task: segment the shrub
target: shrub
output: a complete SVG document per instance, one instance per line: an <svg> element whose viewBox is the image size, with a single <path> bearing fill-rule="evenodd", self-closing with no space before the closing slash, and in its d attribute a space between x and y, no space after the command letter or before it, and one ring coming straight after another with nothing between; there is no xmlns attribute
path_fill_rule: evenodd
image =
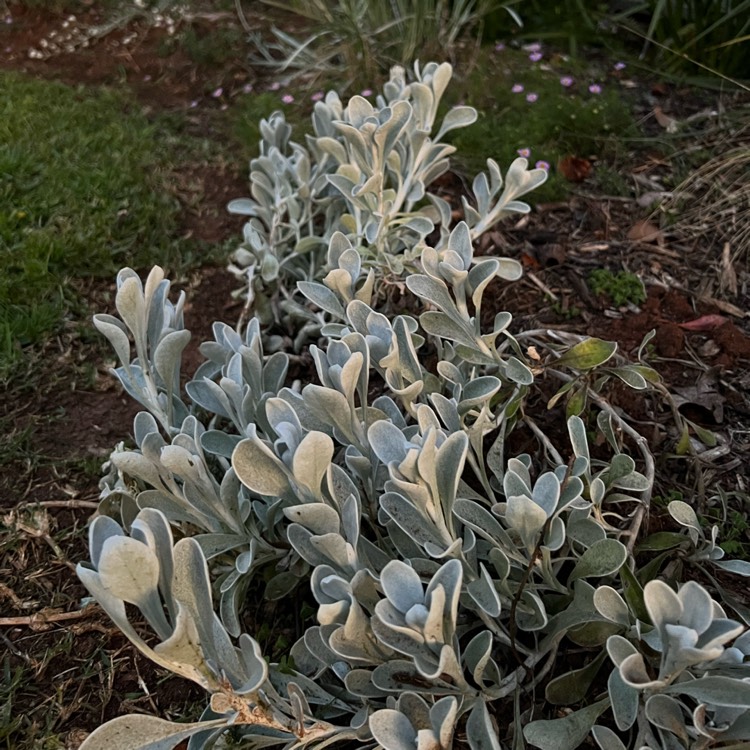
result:
<svg viewBox="0 0 750 750"><path fill-rule="evenodd" d="M228 210L251 217L244 229L244 244L232 255L234 273L248 281L248 298L264 324L284 322L287 333L302 321L308 326L296 334L298 339L321 321L290 299L288 288L297 281L307 282L320 278L330 255L329 243L336 232L344 232L358 251L363 270L374 272L367 284L368 293L377 293L376 283L389 274L401 275L408 268L416 269L422 242L438 227L437 249L444 248L451 222L451 207L446 200L429 191L430 185L450 168L449 157L456 149L442 140L446 134L476 121L476 109L456 105L438 122L439 105L453 73L450 65L430 63L421 68L415 65L415 80L407 84L404 68L395 67L374 107L365 97L353 96L345 108L335 90L316 103L312 117L313 133L306 138L307 147L290 140L292 130L281 111L261 122L260 156L250 163L251 198L232 201ZM478 175L473 182L474 206L465 201L464 210L473 239L509 212L530 210L515 199L546 181L546 172L541 169L526 171L526 160L515 161L503 187L497 163L487 160L489 175ZM499 272L507 278L517 277L520 268L516 262L500 261ZM331 314L331 309L318 298L312 301Z"/></svg>
<svg viewBox="0 0 750 750"><path fill-rule="evenodd" d="M201 345L206 360L180 395L180 354L190 336L181 323L184 298L169 302L169 283L157 267L143 285L133 270L120 271L116 301L119 317L97 315L96 326L110 339L122 364L115 374L145 409L134 419L135 450L119 446L111 456L100 517L90 527L91 562L77 568L86 587L135 645L155 662L203 686L212 696L201 721L181 724L147 716L120 717L92 733L82 748L169 748L190 737L190 748L226 747L232 740L248 746L318 747L451 748L465 740L472 749L500 747L514 725L535 748L573 750L591 733L600 748L675 748L679 738L717 737L719 742L749 740L748 635L699 584L691 581L675 591L656 577L659 558L645 571L630 568L651 492L655 464L645 441L606 400L607 381L614 376L641 390L659 376L644 364L627 364L607 341L533 331L510 334L511 314L498 311L489 327L481 325L492 279L517 275L515 261L474 257L472 230L488 226L495 209L528 210L515 199L539 178L518 159L501 182L499 169L474 181L477 206L465 205L466 219L453 226L446 215L434 248L418 236L388 251L355 232L334 231L327 244L326 276L299 284L305 296L320 308L322 346L310 345L317 381L285 388L289 354L265 354L260 320L254 316L241 333L217 322L213 341ZM265 597L282 600L301 585L309 585L318 611L282 664L267 663L257 642L241 628L247 588L252 579L266 581ZM687 564L745 572L750 564L723 561L714 530L708 539L688 504L675 500L668 510L685 531L645 539L642 544L680 556ZM552 401L567 399L567 445L549 438L529 414L537 381L563 383ZM410 312L374 306L374 266L407 253L413 256L399 273ZM398 103L389 115L353 117L364 105L356 98L349 102L350 129L367 133L375 117L388 144L391 116L403 109L406 123L418 115ZM547 458L510 452L508 442L517 425L532 430ZM155 633L149 642L133 627L126 604L136 606ZM589 450L589 431L601 436L610 454ZM575 665L565 659L564 642L586 656ZM534 718L556 714L552 706L573 706L563 718ZM546 708L532 693L545 682ZM641 473L627 449L635 449L643 464Z"/></svg>

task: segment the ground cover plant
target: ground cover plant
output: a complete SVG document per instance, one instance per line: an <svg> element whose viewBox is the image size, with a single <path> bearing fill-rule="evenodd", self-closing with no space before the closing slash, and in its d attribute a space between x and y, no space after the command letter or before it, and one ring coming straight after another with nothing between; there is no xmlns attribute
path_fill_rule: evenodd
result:
<svg viewBox="0 0 750 750"><path fill-rule="evenodd" d="M452 73L448 63L415 66L413 81L396 67L375 107L358 95L344 106L334 92L315 106L316 134L299 146L278 114L260 127L265 140L251 170L253 198L232 206L251 217L245 230L250 302L269 284L290 301L291 260L302 259L309 273L296 287L320 311L314 332L324 343L309 345L318 381L287 388L288 353L265 354L260 320L266 305L238 331L220 322L202 349L206 361L180 394L180 359L191 334L183 326L184 294L173 302L161 268L152 269L145 283L129 268L118 274L117 313L94 319L121 361L115 375L145 410L134 419L136 450L119 446L111 456L102 515L89 527L90 564L78 565L78 576L120 629L148 658L205 688L212 697L201 721L186 724L139 715L117 718L92 733L82 748L173 746L187 738L195 749L237 743L321 748L344 742L387 750L423 747L501 748L505 744L575 750L590 733L599 748L727 747L750 741L747 631L696 581L659 581L664 554L638 568L633 550L688 547L686 561L742 575L750 575L750 562L725 560L714 529L707 538L689 504L673 500L668 512L685 531L641 537L654 481L655 461L645 440L608 401L610 379L642 391L660 380L655 369L619 358L616 344L593 338L550 338L542 331L509 332L512 314L498 310L487 330L481 325L484 296L492 279L514 280L522 271L516 260L474 256L473 242L505 215L530 211L519 198L543 182L547 172L516 158L504 177L492 159L464 202L464 219L454 225L448 204L428 191L431 180L448 169L444 132L473 122L476 111L459 106L434 120ZM280 600L309 582L317 610L282 663L269 662L242 624L246 590L255 577L265 580L265 597ZM566 403L568 448L555 443L534 421L529 394L541 377L562 383L548 405ZM531 426L547 457L542 464L507 449L517 425ZM389 276L396 276L411 296L401 309L373 292ZM133 627L125 604L136 605L159 640L153 646ZM591 431L605 440L604 457L591 456ZM575 667L568 662L571 644L588 656ZM558 705L573 707L564 718L552 718Z"/></svg>
<svg viewBox="0 0 750 750"><path fill-rule="evenodd" d="M741 100L733 95L714 97L686 89L675 89L639 72L635 61L619 52L610 58L588 48L586 63L568 58L560 50L529 37L527 46L505 39L505 49L496 39L477 56L497 80L497 107L480 79L468 80L463 51L458 52L457 84L447 89L431 138L451 105L474 105L479 111L477 123L450 132L439 141L460 150L450 155L452 170L427 183L424 191L448 202L451 214L445 228L445 241L464 218L472 222L461 197L473 205L472 174L487 170L486 155L494 157L505 179L511 162L519 156L547 171L548 180L523 198L537 207L528 214L511 214L507 220L482 233L472 247L474 264L510 256L523 262L524 274L515 282L495 278L483 292L479 328L482 333L494 331L496 314L508 310L513 317L496 340L503 358L513 356L530 366L535 379L527 389L519 388L521 407L503 426L509 431L503 447L505 457L529 456L530 466L541 474L568 460L572 448L564 411L582 410L580 416L611 407L624 422L645 435L654 458L652 502L641 522L640 540L631 553L641 587L655 575L675 588L686 577L701 583L722 606L730 620L749 622L743 586L715 564L728 562L720 554L745 558L750 540L747 532L746 473L742 463L749 447L742 444L745 426L741 380L749 342L743 333L742 311L747 257L739 238L743 237L742 120ZM84 599L85 590L76 580L73 567L84 555L87 518L97 508L99 465L114 443L126 437L138 406L120 395L104 368L114 360L92 345L96 338L89 320L66 325L57 337L45 341L43 347L24 348L29 367L15 368L16 378L0 399L0 416L3 426L0 461L5 463L0 475L3 532L0 539L1 609L0 636L5 648L0 693L0 738L11 748L77 748L93 729L113 717L144 713L183 724L198 720L205 701L203 688L155 665L133 648L100 608ZM202 8L198 2L174 16L174 28L169 28L147 13L138 12L134 20L66 53L40 58L28 56L29 49L40 50L39 40L51 39L75 13L82 28L97 27L112 16L109 7L99 14L99 4L70 6L60 15L22 11L21 3L11 2L12 23L0 25L1 65L73 84L82 96L81 82L127 90L127 112L138 112L168 135L190 161L169 166L168 184L180 212L175 217L165 213L165 222L176 220L174 234L183 248L198 237L215 245L214 256L223 264L230 249L238 246L242 216L225 214L228 199L249 193L244 180L230 176L241 169L244 158L258 156L248 146L261 140L260 120L282 122L269 114L281 108L286 123L293 126L291 138L305 149L319 175L338 169L334 159L322 171L307 137L317 138L310 116L315 101L326 103L326 92L331 86L340 91L338 81L305 90L304 77L295 82L265 77L269 72L235 64L227 54L225 41L244 38L231 4ZM315 203L315 229L325 239L295 253L295 242L279 253L282 264L275 278L261 284L262 253L255 254L246 234L244 246L245 262L237 264L245 290L254 263L254 299L248 303L230 293L241 285L220 269L211 267L175 275L174 264L167 273L174 291L167 296L177 303L184 288L188 296L173 321L183 318L193 337L183 352L181 385L205 359L197 351L199 342L213 339L211 322L222 320L227 342L239 317L243 332L253 314L261 312L260 297L270 299L259 334L266 360L278 367L283 353L289 362L284 385L298 394L307 383L335 389L338 360L328 361L329 383L318 376L322 353L313 360L306 344L313 342L333 357L338 351L327 343L331 335L349 336L334 326L335 314L321 310L295 288L297 280L306 280L310 295L342 294L342 284L326 287L329 245L335 233ZM277 671L289 677L294 669L310 669L301 658L297 664L290 648L316 620L320 605L306 582L303 560L292 566L285 582L299 581L292 592L271 601L263 596L276 571L274 564L253 560L250 567L255 572L244 595L240 594L240 627L257 642L274 678ZM427 301L416 298L404 278L426 274L416 254L402 269L391 267L401 251L390 254L391 266L381 264L389 255L363 251L359 284L373 274L373 294L367 305L383 314L413 319L409 325L425 389L412 402L426 416L422 404L436 411L432 399L441 387L446 397L467 399L466 384L439 383L444 367L437 362L451 353L446 347L438 356L435 337L422 327L422 314L436 312ZM567 688L597 669L584 702L597 702L608 694L607 679L614 663L607 655L597 664L587 660L600 654L575 630L561 640L558 657L533 691L523 691L518 699L522 728L537 720L558 719L583 704L557 705L561 694L581 697ZM558 137L537 119L562 125L553 105L558 96L571 114L588 102L596 108L606 97L614 106L602 118L591 118L584 137L575 146L558 144ZM620 342L616 352L601 367L572 370L561 355L581 339L578 333ZM646 300L617 302L604 293L592 294L587 283L591 269L601 268L614 279L623 270L633 275L647 295ZM145 488L141 485L118 486L114 471L107 481L107 494L100 513L114 517L126 533L132 533L132 496ZM374 401L386 393L399 405L403 403L400 385L388 378L375 365L369 369L366 418L382 417ZM93 308L115 313L116 291L100 283L90 284L85 270L75 276L80 304L87 298ZM218 432L241 435L226 416L216 416L209 422L212 412L196 405L191 396L173 383L173 391L197 420L211 427L213 439L221 439ZM492 722L498 717L497 738L529 746L520 732L507 736L508 717L516 711L511 695L487 702ZM459 598L454 652L464 655L473 636L466 628L476 605L465 593ZM621 591L630 607L632 593L620 576L569 582L566 574L574 566L580 545L558 571L566 589L604 582ZM610 444L597 425L590 422L587 437L594 474L612 459ZM641 357L655 365L665 380L635 393L620 377L639 383L626 363L642 366ZM635 470L650 476L646 457L632 436L620 433L615 419L614 443L636 460ZM534 679L521 669L509 648L497 643L491 656L508 677L516 672L527 685ZM621 633L641 650L637 632L645 633L656 614L643 604L630 630L621 625ZM513 619L526 626L523 616L526 600L519 599L511 618L512 600L503 589L499 627L507 627ZM460 492L485 493L469 461L476 453L470 444L461 477ZM424 424L404 409L402 433L420 451ZM627 742L635 735L619 728L609 708L599 718L598 740L606 741L608 728ZM134 606L125 607L138 636L154 647L156 640L150 627ZM232 573L233 551L214 556L207 562L212 576ZM461 705L468 709L458 720L453 745L466 746L466 724L472 695L461 694ZM533 570L523 590L541 596L546 607L554 598ZM340 193L316 193L315 201L330 200L351 215L354 204ZM346 445L330 430L335 449L334 464L348 468ZM422 201L411 205L410 213L434 221L440 212ZM197 531L197 527L179 521L171 527L178 544ZM392 226L394 247L407 247L416 235ZM650 677L659 678L658 651L642 653ZM486 468L491 490L501 503L505 492L493 468ZM518 626L514 637L520 649L529 647L535 635ZM214 478L222 477L222 460L206 453L207 466ZM509 393L505 385L490 399L489 410L496 413ZM258 27L268 22L255 14L260 6L245 4L245 17ZM30 101L44 90L43 81L24 80ZM604 137L597 136L597 122L612 122L611 113L617 113L616 126ZM227 600L218 587L211 594L221 616L227 609ZM495 124L485 130L494 140L466 137L489 120ZM160 397L162 361L155 377L157 412L167 403ZM547 691L545 683L572 669L573 676ZM631 118L637 122L638 139L622 139ZM546 613L554 621L566 601L563 594ZM460 414L461 424L481 429L472 422L476 408ZM517 562L515 558L507 581L508 587L519 584ZM645 505L635 500L615 510L625 515ZM261 425L255 434L264 441L273 437L271 425ZM428 245L441 247L441 233L436 229L425 238ZM379 522L363 524L359 536L370 539ZM280 544L294 518L277 522ZM131 436L117 452L141 451ZM377 109L381 109L373 92L363 89L361 96ZM702 673L690 666L676 681L680 683ZM681 596L686 605L695 598L705 604L694 588ZM163 348L159 359L185 337L184 331ZM416 704L390 705L386 697L385 707L410 712ZM328 688L337 688L337 679L327 671L323 678ZM205 140L195 157L191 139L196 135ZM476 547L481 557L489 542L479 535ZM419 570L420 580L426 587L433 571ZM346 152L348 141L335 131L332 136ZM580 183L569 183L568 167L574 167ZM381 698L368 697L373 711L384 705ZM246 583L240 575L240 584L226 579L228 592ZM330 486L322 481L320 488L325 500L330 499ZM653 118L654 103L670 117ZM291 457L280 443L278 455L283 462ZM399 148L413 140L413 133L404 133ZM563 511L559 516L568 532L572 524ZM473 295L467 294L466 309L473 315ZM382 468L374 483L391 480ZM487 452L495 443L489 434L482 448ZM506 520L498 504L494 514L503 525ZM190 392L202 394L206 387L190 384ZM653 328L657 333L641 347L643 337ZM676 739L680 744L701 743L702 739ZM686 706L696 705L685 695L676 697ZM526 87L518 95L510 90L518 82ZM200 256L192 254L180 262L190 265ZM237 727L229 728L227 741L241 732ZM241 425L246 412L239 410L233 418ZM363 400L356 389L355 407L361 409ZM139 268L137 275L145 281L149 269ZM495 567L484 563L492 577L499 577ZM466 670L467 683L476 688L473 675ZM175 400L172 418L178 419L180 407ZM656 234L652 244L636 238ZM655 588L652 597L662 601L664 593ZM556 403L549 411L546 406L559 390ZM589 736L583 745L594 747L597 740ZM343 715L324 719L340 725ZM475 364L477 372L489 369L490 364ZM188 445L183 437L174 437L175 445ZM148 196L132 203L134 213ZM573 78L573 86L562 85L563 77ZM434 324L435 315L424 318L427 327ZM159 157L165 156L164 141L159 142ZM462 587L467 591L468 575L462 575ZM290 153L290 175L297 164ZM327 283L345 278L336 272ZM293 547L284 548L291 564ZM625 237L632 225L636 239ZM679 290L679 286L694 288L692 294ZM636 521L628 516L620 529ZM573 159L560 159L571 148ZM316 714L325 709L310 702ZM536 101L526 100L526 94L537 94ZM341 96L342 111L350 96ZM369 79L361 85L378 89ZM654 699L648 713L662 702ZM195 502L195 494L189 489L186 496ZM437 439L449 429L441 425ZM627 548L631 536L620 537ZM517 342L520 354L514 348L509 335ZM524 130L523 118L533 118ZM721 113L714 118L707 106ZM266 275L274 263L266 261ZM599 94L588 89L599 84ZM424 684L410 687L423 692ZM628 92L621 101L616 92ZM161 417L169 422L168 408ZM153 435L145 443L156 445ZM241 491L254 498L252 489ZM223 383L216 373L214 383ZM566 725L555 725L560 733ZM466 499L479 502L473 494Z"/></svg>

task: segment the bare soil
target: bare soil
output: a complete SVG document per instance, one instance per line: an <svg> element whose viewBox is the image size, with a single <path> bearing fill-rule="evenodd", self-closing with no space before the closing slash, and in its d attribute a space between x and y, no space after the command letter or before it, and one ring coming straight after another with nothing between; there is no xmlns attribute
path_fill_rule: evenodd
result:
<svg viewBox="0 0 750 750"><path fill-rule="evenodd" d="M16 694L13 716L26 715L9 747L43 746L23 743L53 732L71 749L104 720L135 710L176 717L201 701L201 690L162 673L136 653L96 606L82 607L84 593L71 568L84 556L83 531L99 497L94 466L104 460L116 442L128 439L137 408L117 387L100 359L91 370L91 358L101 354L72 330L50 343L44 359L57 370L48 387L17 385L0 400L0 415L13 418L14 438L27 447L23 458L2 468L0 498L7 541L0 544L0 635L10 670L23 670L29 681ZM718 248L695 248L682 233L660 233L655 242L629 238L631 228L648 213L635 202L588 194L585 180L564 203L538 206L531 216L491 232L480 250L521 258L528 272L521 282L493 286L494 309L512 311L516 329L557 328L617 341L623 354L634 357L646 333L656 330L649 356L671 393L684 394L681 407L690 419L718 434L720 450L704 463L713 483L745 492L750 486L750 339L747 255L736 256L737 292L722 291ZM138 19L79 48L40 59L28 57L53 32L60 34L72 13L33 10L11 4L13 23L0 28L0 67L71 84L127 86L145 111L182 113L191 132L212 134L221 105L248 84L258 85L263 76L244 63L230 58L217 65L197 65L166 31ZM183 205L181 233L215 244L239 236L242 221L224 212L227 201L246 192L245 164L182 166L174 174L175 190ZM223 268L205 267L185 282L192 300L185 321L194 334L185 369L191 373L200 361L197 343L210 337L213 320L236 321L240 310L230 296L237 283ZM584 282L592 268L633 271L644 280L648 295L644 304L614 307L609 299L593 296ZM668 408L653 401L639 409L631 392L623 387L611 395L618 405L651 430L656 443L675 444ZM211 25L237 26L231 14L207 13L192 20L198 34ZM671 477L689 492L693 474L677 459L666 465ZM112 286L90 288L91 309L104 310L111 302ZM92 7L77 14L75 24L90 28L106 21L100 9ZM456 200L462 185L457 179L445 189ZM210 96L221 86L224 99Z"/></svg>

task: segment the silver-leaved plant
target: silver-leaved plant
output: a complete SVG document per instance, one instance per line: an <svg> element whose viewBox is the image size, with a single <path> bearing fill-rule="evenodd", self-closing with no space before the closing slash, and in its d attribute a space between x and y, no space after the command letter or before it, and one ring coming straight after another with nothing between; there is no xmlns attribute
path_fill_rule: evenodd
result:
<svg viewBox="0 0 750 750"><path fill-rule="evenodd" d="M488 327L480 316L491 280L520 274L515 260L475 257L473 239L541 178L520 160L475 182L476 206L429 245L426 214L407 217L424 195L417 156L441 153L428 139L447 69L429 64L410 88L396 76L378 111L353 100L345 112L334 97L316 111L323 140L332 168L316 183L330 199L321 272L297 285L321 338L308 348L316 371L310 382L287 385L288 353L267 353L258 316L237 330L217 322L213 340L200 346L206 360L181 392L180 355L189 336L159 268L144 283L128 268L118 275L117 316L97 316L96 325L110 340L122 365L114 373L145 409L134 421L135 448L120 446L111 454L100 513L90 527L90 563L79 565L81 581L137 648L156 663L201 685L211 696L202 720L184 724L141 715L120 717L91 733L83 750L165 750L189 739L188 750L232 747L324 748L333 745L389 750L537 748L575 750L591 735L602 750L738 748L750 743L750 635L696 581L676 589L633 566L653 483L654 461L645 440L607 400L605 382L614 377L640 390L659 377L643 363L627 363L609 342L544 331L511 332L512 314L500 311ZM308 591L315 613L283 663L270 663L243 627L249 585L263 583L269 600ZM288 225L271 238L273 218L257 200L249 227L260 239L254 264L279 251L279 264L304 255ZM669 510L687 531L676 535L688 562L719 558L694 519L680 505ZM374 266L384 258L409 297L408 313L393 314L373 291ZM553 439L532 418L540 387L550 382L568 417ZM507 445L519 425L536 439L537 451L515 455ZM148 640L130 622L136 607L154 634ZM412 166L399 178L412 184L399 204L398 164ZM268 178L282 179L268 150ZM565 660L571 645L579 655L575 670ZM270 189L281 204L292 188ZM461 109L447 124L465 122ZM602 445L591 455L591 435Z"/></svg>
<svg viewBox="0 0 750 750"><path fill-rule="evenodd" d="M330 241L335 232L343 233L357 252L356 273L362 264L377 275L401 274L421 257L425 238L439 227L438 251L445 247L452 220L449 202L428 189L450 166L449 156L457 150L443 140L450 131L468 126L477 120L477 111L469 106L453 106L438 123L438 109L453 72L449 63L430 63L414 68L414 81L407 82L404 68L395 67L374 106L362 96L353 96L345 106L334 90L314 106L311 132L304 145L290 141L292 129L279 111L261 122L260 154L250 164L251 197L230 202L229 211L250 217L244 229L244 243L233 253L230 269L246 282L247 299L265 323L291 315L296 320L305 319L305 310L278 290L292 290L295 280L317 280L323 272ZM511 212L527 213L530 206L517 199L546 181L546 171L538 169L527 170L524 160L517 160L503 180L497 162L488 159L488 174L479 174L472 183L473 200L464 199L464 213L473 240ZM516 279L520 272L517 262L500 262L497 274ZM353 268L345 264L340 279ZM367 289L372 292L374 276Z"/></svg>

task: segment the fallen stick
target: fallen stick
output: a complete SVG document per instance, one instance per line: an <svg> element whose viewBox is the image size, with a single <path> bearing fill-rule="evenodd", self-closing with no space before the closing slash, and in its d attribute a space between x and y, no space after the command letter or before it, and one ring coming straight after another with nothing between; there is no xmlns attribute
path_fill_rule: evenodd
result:
<svg viewBox="0 0 750 750"><path fill-rule="evenodd" d="M48 624L79 619L97 613L102 612L97 604L89 604L80 610L72 612L54 613L45 614L45 610L26 616L0 618L0 627L12 626L23 626L37 628Z"/></svg>

